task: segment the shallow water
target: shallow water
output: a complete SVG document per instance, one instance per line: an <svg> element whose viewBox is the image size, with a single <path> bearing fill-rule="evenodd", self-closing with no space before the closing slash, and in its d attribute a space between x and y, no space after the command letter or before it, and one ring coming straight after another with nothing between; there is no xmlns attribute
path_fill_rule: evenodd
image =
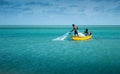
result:
<svg viewBox="0 0 120 74"><path fill-rule="evenodd" d="M65 34L72 29L68 26L57 27L57 26L53 27L49 26L45 27L41 26L43 27L35 28L20 28L14 27L16 28L1 28L0 31L0 74L62 74L111 74L119 74L120 72L120 46L120 26L79 26L79 32L83 32L85 28L87 28L93 33L93 37L91 40L85 41L73 41L71 38L72 34L70 34L63 40L53 41L53 39L54 39L61 36Z"/></svg>

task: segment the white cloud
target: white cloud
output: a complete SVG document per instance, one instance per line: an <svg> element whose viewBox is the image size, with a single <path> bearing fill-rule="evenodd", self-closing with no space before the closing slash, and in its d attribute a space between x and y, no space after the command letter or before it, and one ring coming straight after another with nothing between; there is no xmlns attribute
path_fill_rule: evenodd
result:
<svg viewBox="0 0 120 74"><path fill-rule="evenodd" d="M7 1L11 4L4 4L4 6L1 6L0 13L0 15L5 14L5 17L8 17L8 15L16 16L11 18L18 18L22 20L23 17L25 20L29 19L34 21L38 20L42 20L50 21L55 20L59 22L60 20L63 22L65 22L66 19L68 23L69 22L75 22L73 21L80 23L78 22L84 23L88 19L90 24L90 21L94 21L96 19L103 21L103 20L108 19L116 18L120 16L119 14L120 10L119 11L120 1L109 0L42 0L44 1L38 0L6 0ZM102 22L104 23L106 21ZM63 21L61 20L65 20ZM46 21L42 21L44 22Z"/></svg>

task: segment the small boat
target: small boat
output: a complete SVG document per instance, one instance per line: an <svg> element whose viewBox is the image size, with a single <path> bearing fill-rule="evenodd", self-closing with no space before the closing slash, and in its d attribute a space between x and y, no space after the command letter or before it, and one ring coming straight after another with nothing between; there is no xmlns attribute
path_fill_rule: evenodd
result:
<svg viewBox="0 0 120 74"><path fill-rule="evenodd" d="M83 36L85 37L79 36L72 36L72 39L76 41L83 40L88 40L92 38L92 35L87 35L89 36Z"/></svg>

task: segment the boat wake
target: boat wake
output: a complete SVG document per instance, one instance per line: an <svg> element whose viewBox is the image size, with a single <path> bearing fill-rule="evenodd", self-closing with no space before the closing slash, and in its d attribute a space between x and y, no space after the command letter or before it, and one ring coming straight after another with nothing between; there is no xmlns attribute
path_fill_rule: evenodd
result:
<svg viewBox="0 0 120 74"><path fill-rule="evenodd" d="M70 32L67 32L67 33L54 39L52 40L55 41L62 41L68 36Z"/></svg>
<svg viewBox="0 0 120 74"><path fill-rule="evenodd" d="M71 33L69 32L65 33L65 34L54 39L52 40L55 41L61 41L66 40L64 39L68 37L67 36ZM86 36L82 33L78 31L78 35L83 37Z"/></svg>

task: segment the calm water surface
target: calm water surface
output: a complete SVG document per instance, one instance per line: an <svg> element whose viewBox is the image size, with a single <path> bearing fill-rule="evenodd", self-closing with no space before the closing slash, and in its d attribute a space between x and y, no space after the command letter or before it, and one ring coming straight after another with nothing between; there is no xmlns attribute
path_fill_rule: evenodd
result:
<svg viewBox="0 0 120 74"><path fill-rule="evenodd" d="M63 41L54 41L52 40L66 33L71 30L71 26L44 26L40 27L39 25L39 28L28 28L24 27L18 28L19 27L9 28L1 28L0 31L0 74L120 74L120 26L79 26L79 32L83 32L85 28L87 28L93 33L93 37L91 40L85 41L73 41L71 38L72 34L68 35L66 39Z"/></svg>

